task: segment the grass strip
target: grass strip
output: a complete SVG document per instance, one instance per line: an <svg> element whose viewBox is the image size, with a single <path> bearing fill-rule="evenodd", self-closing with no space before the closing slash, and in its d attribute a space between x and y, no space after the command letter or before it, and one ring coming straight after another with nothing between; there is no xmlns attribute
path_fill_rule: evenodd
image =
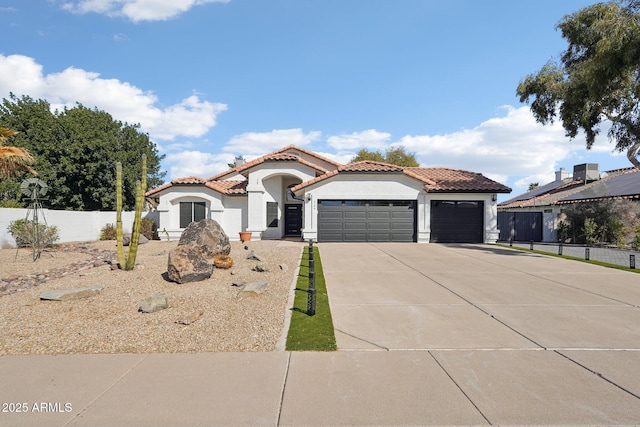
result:
<svg viewBox="0 0 640 427"><path fill-rule="evenodd" d="M308 288L309 276L309 254L308 247L304 247L296 286L294 304L286 344L286 351L333 351L337 350L333 324L329 305L329 301L318 247L314 246L314 260L316 299L316 311L314 316L307 315Z"/></svg>
<svg viewBox="0 0 640 427"><path fill-rule="evenodd" d="M617 264L608 263L600 261L594 260L586 260L583 258L565 255L559 255L556 253L537 250L532 250L524 248L506 245L507 244L495 244L495 245L524 252L537 254L555 257L564 259L577 261L600 266L604 267L611 268L634 273L640 273L640 270L627 267Z"/></svg>

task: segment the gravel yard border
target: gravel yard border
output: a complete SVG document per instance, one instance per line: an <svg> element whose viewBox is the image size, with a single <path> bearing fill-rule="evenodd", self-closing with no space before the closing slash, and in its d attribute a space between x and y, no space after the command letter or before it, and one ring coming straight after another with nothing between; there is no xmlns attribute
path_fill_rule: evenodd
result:
<svg viewBox="0 0 640 427"><path fill-rule="evenodd" d="M0 279L32 277L46 279L46 272L71 266L79 267L73 272L0 297L0 355L43 354L130 353L171 353L273 351L286 332L285 320L291 306L289 300L294 288L304 242L266 241L231 242L234 265L230 270L215 269L211 278L205 281L179 284L167 281L163 276L166 271L168 253L178 242L153 241L140 246L134 271L111 270L103 253L115 255L115 241L87 242L70 246L84 251L67 250L68 245L43 254L39 260L32 262L30 249L0 249ZM42 291L89 287L100 284L103 288L99 295L84 299L63 301L43 301L38 297ZM139 313L138 308L142 299L157 294L166 294L170 307L154 313ZM240 293L233 282L252 282L266 279L270 284L263 294ZM185 325L175 322L199 312L204 314L191 324ZM247 260L246 255L253 250L262 261ZM267 268L267 272L252 271L258 263ZM95 258L98 252L104 258Z"/></svg>

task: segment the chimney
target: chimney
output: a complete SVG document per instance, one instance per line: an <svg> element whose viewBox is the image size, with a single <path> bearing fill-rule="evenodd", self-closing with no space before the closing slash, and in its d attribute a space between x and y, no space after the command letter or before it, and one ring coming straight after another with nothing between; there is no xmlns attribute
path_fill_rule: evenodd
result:
<svg viewBox="0 0 640 427"><path fill-rule="evenodd" d="M234 162L234 166L237 167L243 165L245 162L245 158L244 160L243 156L236 156Z"/></svg>
<svg viewBox="0 0 640 427"><path fill-rule="evenodd" d="M563 181L564 179L569 177L569 175L567 171L563 168L559 168L561 169L555 172L555 180L556 182Z"/></svg>
<svg viewBox="0 0 640 427"><path fill-rule="evenodd" d="M585 163L587 164L574 165L573 179L575 180L588 182L589 181L594 181L600 179L600 174L598 170L598 163Z"/></svg>

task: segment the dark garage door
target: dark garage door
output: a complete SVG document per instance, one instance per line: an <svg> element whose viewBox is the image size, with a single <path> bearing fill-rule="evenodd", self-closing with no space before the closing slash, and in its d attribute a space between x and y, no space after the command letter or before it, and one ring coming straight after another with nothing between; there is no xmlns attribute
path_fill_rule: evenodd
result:
<svg viewBox="0 0 640 427"><path fill-rule="evenodd" d="M318 208L319 223L318 227L319 231L318 240L322 242L414 242L416 225L416 202L407 200L402 201L374 200L369 201L357 200L320 200Z"/></svg>
<svg viewBox="0 0 640 427"><path fill-rule="evenodd" d="M442 243L480 243L484 242L484 201L431 201L431 234L430 241Z"/></svg>

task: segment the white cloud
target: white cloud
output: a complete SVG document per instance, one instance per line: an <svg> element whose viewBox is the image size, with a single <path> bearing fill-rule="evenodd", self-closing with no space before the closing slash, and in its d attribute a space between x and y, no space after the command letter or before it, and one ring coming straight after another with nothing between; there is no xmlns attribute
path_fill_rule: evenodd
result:
<svg viewBox="0 0 640 427"><path fill-rule="evenodd" d="M169 180L189 176L197 176L205 179L212 176L229 169L228 164L234 162L234 155L229 153L215 154L197 151L184 151L180 152L166 154L165 163L169 165Z"/></svg>
<svg viewBox="0 0 640 427"><path fill-rule="evenodd" d="M211 3L226 3L231 0L80 0L78 1L71 1L63 3L62 8L68 11L81 14L90 12L104 14L108 16L124 16L134 22L145 21L149 21L168 20L188 11L195 6Z"/></svg>
<svg viewBox="0 0 640 427"><path fill-rule="evenodd" d="M275 150L292 144L303 147L319 139L322 133L318 131L312 131L308 133L304 133L300 128L293 129L273 130L270 132L248 132L233 137L224 147L224 151L244 156L248 161L251 157L262 155Z"/></svg>
<svg viewBox="0 0 640 427"><path fill-rule="evenodd" d="M117 42L126 42L130 40L128 36L125 34L123 33L113 34L113 40Z"/></svg>
<svg viewBox="0 0 640 427"><path fill-rule="evenodd" d="M104 79L97 73L71 67L59 73L43 74L43 67L32 58L20 55L0 56L0 97L8 98L10 91L19 96L28 95L36 99L47 99L55 110L73 106L78 102L89 108L96 107L111 114L115 119L132 124L140 123L143 131L149 133L153 140L172 140L178 136L199 137L208 132L210 128L216 125L217 115L227 109L226 105L202 100L196 95L191 95L178 103L164 108L158 107L158 97L151 91L145 91L128 83L115 79Z"/></svg>
<svg viewBox="0 0 640 427"><path fill-rule="evenodd" d="M547 181L552 179L556 165L579 149L584 148L584 143L577 140L569 141L559 123L543 126L535 121L528 107L506 107L506 116L489 119L473 129L442 135L431 136L427 135L405 136L397 142L415 153L422 166L443 166L480 172L488 176L501 177L505 178L509 176L550 177Z"/></svg>
<svg viewBox="0 0 640 427"><path fill-rule="evenodd" d="M354 132L350 134L343 134L329 137L327 141L330 146L338 151L338 153L352 152L364 148L371 150L376 150L383 149L391 137L391 134L384 132L380 132L374 129L370 129L360 132Z"/></svg>
<svg viewBox="0 0 640 427"><path fill-rule="evenodd" d="M337 154L326 153L323 155L346 164L360 147L384 151L395 146L404 146L408 152L414 152L421 166L436 166L480 172L486 176L499 182L506 183L511 179L515 180L514 189L515 194L532 182L546 183L555 180L555 171L562 166L568 169L586 153L584 138L580 135L574 140L568 140L560 123L544 126L536 122L528 107L515 108L510 106L504 106L504 116L491 118L473 128L441 135L406 135L396 140L392 139L389 134L374 129L329 137L327 141L328 145L336 150ZM591 152L611 152L613 145L607 141L606 133L607 129L604 125L602 135L598 137Z"/></svg>

